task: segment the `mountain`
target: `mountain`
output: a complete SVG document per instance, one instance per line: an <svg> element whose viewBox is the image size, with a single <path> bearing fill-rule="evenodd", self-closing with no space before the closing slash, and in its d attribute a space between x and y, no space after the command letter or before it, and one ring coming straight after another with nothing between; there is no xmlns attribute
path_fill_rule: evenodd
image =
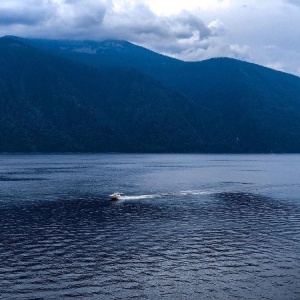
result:
<svg viewBox="0 0 300 300"><path fill-rule="evenodd" d="M216 130L212 130L209 135L219 139L224 146L222 151L263 152L300 152L300 78L292 75L277 71L254 64L227 58L219 58L198 62L185 62L167 57L124 41L105 41L101 42L73 41L27 40L27 42L41 49L99 68L106 66L130 67L159 81L164 85L178 92L191 100L197 105L206 109L211 118L215 120L218 134L216 136ZM217 147L216 151L223 147Z"/></svg>
<svg viewBox="0 0 300 300"><path fill-rule="evenodd" d="M0 39L0 104L3 108L0 112L0 151L51 151L92 151L96 152L111 151L136 152L224 152L228 153L281 152L300 152L300 81L298 77L234 59L221 58L198 62L185 62L164 56L124 41L56 41L5 37Z"/></svg>
<svg viewBox="0 0 300 300"><path fill-rule="evenodd" d="M203 110L187 98L165 87L161 83L150 77L126 68L95 68L43 52L27 44L23 40L9 37L0 39L0 104L2 108L0 112L0 151L13 152L18 151L22 152L39 151L49 152L56 151L90 151L99 152L103 151L158 152L174 151L178 152L195 151L208 151L209 140L205 136L201 119L207 119Z"/></svg>

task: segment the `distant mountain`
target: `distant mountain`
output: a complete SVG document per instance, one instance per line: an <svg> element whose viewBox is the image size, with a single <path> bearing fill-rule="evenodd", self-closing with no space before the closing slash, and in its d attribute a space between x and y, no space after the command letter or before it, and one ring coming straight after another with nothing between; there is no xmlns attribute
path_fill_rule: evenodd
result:
<svg viewBox="0 0 300 300"><path fill-rule="evenodd" d="M300 152L300 78L256 65L232 59L222 58L198 62L185 62L170 58L124 41L58 41L25 39L14 37L5 37L0 40L0 103L4 108L0 113L0 151L116 151L159 152L243 152L247 153L260 152Z"/></svg>

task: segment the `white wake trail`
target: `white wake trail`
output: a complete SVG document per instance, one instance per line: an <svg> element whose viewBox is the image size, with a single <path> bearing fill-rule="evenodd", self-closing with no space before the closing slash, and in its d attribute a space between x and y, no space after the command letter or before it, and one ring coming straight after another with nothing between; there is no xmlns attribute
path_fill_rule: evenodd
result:
<svg viewBox="0 0 300 300"><path fill-rule="evenodd" d="M119 200L133 200L152 199L159 198L178 197L182 196L199 195L206 195L213 194L214 192L210 190L188 190L184 191L175 192L165 193L149 194L135 195L123 195L119 197Z"/></svg>

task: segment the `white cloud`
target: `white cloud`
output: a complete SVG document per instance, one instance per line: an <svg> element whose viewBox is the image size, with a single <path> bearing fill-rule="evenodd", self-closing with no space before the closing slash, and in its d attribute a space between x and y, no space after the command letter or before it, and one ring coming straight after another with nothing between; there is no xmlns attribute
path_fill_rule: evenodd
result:
<svg viewBox="0 0 300 300"><path fill-rule="evenodd" d="M226 28L225 24L224 24L218 19L216 20L214 20L208 24L208 29L209 27L213 35L217 35L224 34L226 30Z"/></svg>
<svg viewBox="0 0 300 300"><path fill-rule="evenodd" d="M245 60L249 57L250 47L246 45L243 45L241 46L237 44L234 44L229 46L230 49L234 55L234 57L244 60Z"/></svg>
<svg viewBox="0 0 300 300"><path fill-rule="evenodd" d="M224 9L230 6L230 0L188 0L183 1L165 0L145 0L145 3L156 13L162 15L167 15L178 14L181 10L194 11L200 9L207 11L212 10Z"/></svg>
<svg viewBox="0 0 300 300"><path fill-rule="evenodd" d="M271 63L265 65L266 67L274 69L280 71L284 71L285 67L285 65L281 62L277 62L279 61Z"/></svg>

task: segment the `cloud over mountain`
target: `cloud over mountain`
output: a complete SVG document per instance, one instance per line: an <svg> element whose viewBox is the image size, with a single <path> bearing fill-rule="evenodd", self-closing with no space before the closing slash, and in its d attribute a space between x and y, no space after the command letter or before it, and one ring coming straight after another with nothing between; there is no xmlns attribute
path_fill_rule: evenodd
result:
<svg viewBox="0 0 300 300"><path fill-rule="evenodd" d="M225 56L251 61L264 65L280 66L284 70L298 75L297 62L300 58L300 43L297 37L297 29L300 25L299 11L300 1L296 0L267 0L261 3L251 0L202 1L188 0L184 3L167 0L162 1L136 0L12 0L0 2L0 35L16 35L20 36L59 39L93 39L97 40L110 39L128 40L156 51L184 60L201 60L212 57ZM269 45L275 46L270 50Z"/></svg>

